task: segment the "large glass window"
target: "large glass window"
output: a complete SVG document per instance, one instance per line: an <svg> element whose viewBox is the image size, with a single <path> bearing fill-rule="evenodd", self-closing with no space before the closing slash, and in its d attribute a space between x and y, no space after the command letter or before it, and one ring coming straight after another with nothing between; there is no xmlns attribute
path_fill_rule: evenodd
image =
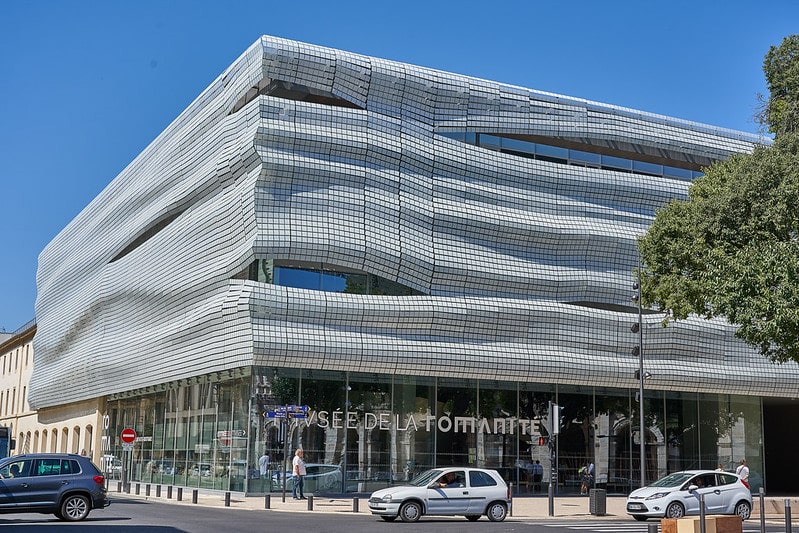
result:
<svg viewBox="0 0 799 533"><path fill-rule="evenodd" d="M424 293L391 280L367 273L354 271L331 265L317 265L294 263L288 264L280 261L262 260L256 260L234 278L256 281L290 287L329 292L399 296L423 295Z"/></svg>
<svg viewBox="0 0 799 533"><path fill-rule="evenodd" d="M352 373L283 368L255 367L250 375L234 378L214 373L167 385L159 393L108 400L109 427L102 465L110 476L135 481L257 493L292 489L286 474L297 447L303 448L308 470L305 489L310 493L369 492L393 483L409 481L422 470L437 466L483 466L496 469L520 491L545 492L554 472L557 493L578 493L582 484L581 467L594 464L592 483L620 495L638 487L640 476L640 441L644 439L647 482L669 473L694 468L715 468L718 463L731 472L742 458L749 462L753 491L763 485L760 398L645 390L645 429L641 435L636 390L366 373ZM547 443L550 400L559 405L560 432L553 450ZM280 406L308 406L307 418L280 418ZM123 450L119 436L123 428L134 428L139 437L130 451ZM265 455L270 457L263 473L258 460Z"/></svg>

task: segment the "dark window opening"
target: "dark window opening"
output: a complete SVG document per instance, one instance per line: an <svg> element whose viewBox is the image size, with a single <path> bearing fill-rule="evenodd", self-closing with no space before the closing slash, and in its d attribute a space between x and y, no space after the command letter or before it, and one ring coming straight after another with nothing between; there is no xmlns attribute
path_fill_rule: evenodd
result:
<svg viewBox="0 0 799 533"><path fill-rule="evenodd" d="M361 106L337 96L330 92L290 82L263 78L259 83L248 90L234 105L229 115L235 113L257 97L263 95L286 99L354 109L363 109Z"/></svg>
<svg viewBox="0 0 799 533"><path fill-rule="evenodd" d="M185 211L179 211L179 212L172 214L157 222L150 227L146 229L120 252L110 261L112 263L122 258L143 244L166 227L183 213Z"/></svg>
<svg viewBox="0 0 799 533"><path fill-rule="evenodd" d="M335 265L260 259L251 263L247 268L235 275L233 279L243 279L282 286L327 292L396 296L411 296L424 295L425 293L402 284L376 275Z"/></svg>

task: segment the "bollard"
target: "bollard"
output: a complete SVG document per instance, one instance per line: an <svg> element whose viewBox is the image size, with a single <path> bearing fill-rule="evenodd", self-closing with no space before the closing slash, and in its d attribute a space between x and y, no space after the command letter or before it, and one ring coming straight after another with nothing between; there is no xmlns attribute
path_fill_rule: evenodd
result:
<svg viewBox="0 0 799 533"><path fill-rule="evenodd" d="M183 489L182 487L178 487L177 490L177 499L178 501L182 501L183 497Z"/></svg>
<svg viewBox="0 0 799 533"><path fill-rule="evenodd" d="M353 497L352 510L353 513L358 513L359 511L359 498L357 497Z"/></svg>
<svg viewBox="0 0 799 533"><path fill-rule="evenodd" d="M172 496L173 488L170 484L170 486L167 486L167 496L166 494L167 499L172 499Z"/></svg>
<svg viewBox="0 0 799 533"><path fill-rule="evenodd" d="M156 497L160 497L161 495L161 485L159 484L157 485L156 486L156 490L155 495Z"/></svg>
<svg viewBox="0 0 799 533"><path fill-rule="evenodd" d="M513 482L511 482L509 486L509 506L508 513L509 511L509 516L513 516Z"/></svg>
<svg viewBox="0 0 799 533"><path fill-rule="evenodd" d="M193 504L197 504L198 502L198 489L193 489L192 494L192 502Z"/></svg>
<svg viewBox="0 0 799 533"><path fill-rule="evenodd" d="M124 484L124 491L126 494L130 494L131 490L131 486L129 482L128 482Z"/></svg>
<svg viewBox="0 0 799 533"><path fill-rule="evenodd" d="M230 507L230 504L231 494L228 490L225 494L225 507Z"/></svg>
<svg viewBox="0 0 799 533"><path fill-rule="evenodd" d="M647 533L658 533L658 524L651 523L653 524L647 524Z"/></svg>
<svg viewBox="0 0 799 533"><path fill-rule="evenodd" d="M151 493L151 486L149 483L145 485L145 495L149 497Z"/></svg>
<svg viewBox="0 0 799 533"><path fill-rule="evenodd" d="M706 533L706 523L705 494L703 493L699 495L700 515L700 533Z"/></svg>
<svg viewBox="0 0 799 533"><path fill-rule="evenodd" d="M760 487L759 491L760 501L760 523L761 533L766 533L765 514L765 499L764 501L765 492L764 488Z"/></svg>
<svg viewBox="0 0 799 533"><path fill-rule="evenodd" d="M785 533L792 533L791 518L791 508L790 499L786 498L784 501L785 507Z"/></svg>
<svg viewBox="0 0 799 533"><path fill-rule="evenodd" d="M117 492L122 492L122 484L123 483L119 482L117 484Z"/></svg>
<svg viewBox="0 0 799 533"><path fill-rule="evenodd" d="M313 509L313 501L314 497L313 495L309 495L307 498L307 510L312 511Z"/></svg>
<svg viewBox="0 0 799 533"><path fill-rule="evenodd" d="M264 500L264 509L270 509L271 507L271 496L270 494L266 494Z"/></svg>
<svg viewBox="0 0 799 533"><path fill-rule="evenodd" d="M136 495L140 495L140 483L136 483L135 488L135 493Z"/></svg>

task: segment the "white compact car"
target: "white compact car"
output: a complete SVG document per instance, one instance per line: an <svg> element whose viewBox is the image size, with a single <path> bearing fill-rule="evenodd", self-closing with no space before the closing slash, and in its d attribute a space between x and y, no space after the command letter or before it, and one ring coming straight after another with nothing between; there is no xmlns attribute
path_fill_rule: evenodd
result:
<svg viewBox="0 0 799 533"><path fill-rule="evenodd" d="M664 518L680 518L686 515L698 515L700 511L700 495L704 495L706 514L736 514L744 520L749 518L752 508L752 499L750 490L745 486L737 475L727 472L704 470L691 470L671 474L645 487L633 491L627 498L626 511L637 520L643 521L651 517Z"/></svg>
<svg viewBox="0 0 799 533"><path fill-rule="evenodd" d="M492 521L503 521L507 515L510 502L510 496L508 486L497 471L488 469L453 467L428 470L418 475L407 485L394 486L376 491L370 496L368 504L371 512L386 521L394 521L397 517L406 522L414 522L424 515L450 516L461 515L472 521L478 520L484 514Z"/></svg>

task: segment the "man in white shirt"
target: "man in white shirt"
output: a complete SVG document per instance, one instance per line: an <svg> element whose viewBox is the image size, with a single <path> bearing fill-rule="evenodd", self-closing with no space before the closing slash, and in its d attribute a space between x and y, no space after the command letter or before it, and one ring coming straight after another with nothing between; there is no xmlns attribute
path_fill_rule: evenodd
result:
<svg viewBox="0 0 799 533"><path fill-rule="evenodd" d="M739 466L736 469L736 473L741 479L744 485L748 488L750 487L748 480L750 472L745 459L742 459Z"/></svg>
<svg viewBox="0 0 799 533"><path fill-rule="evenodd" d="M303 492L304 481L304 477L306 474L306 467L303 458L303 449L298 448L292 461L293 469L292 468L293 476L293 499L306 499ZM299 498L298 495L298 490L299 492Z"/></svg>
<svg viewBox="0 0 799 533"><path fill-rule="evenodd" d="M260 473L260 477L263 479L268 477L268 472L270 460L270 457L266 451L264 452L258 461Z"/></svg>

